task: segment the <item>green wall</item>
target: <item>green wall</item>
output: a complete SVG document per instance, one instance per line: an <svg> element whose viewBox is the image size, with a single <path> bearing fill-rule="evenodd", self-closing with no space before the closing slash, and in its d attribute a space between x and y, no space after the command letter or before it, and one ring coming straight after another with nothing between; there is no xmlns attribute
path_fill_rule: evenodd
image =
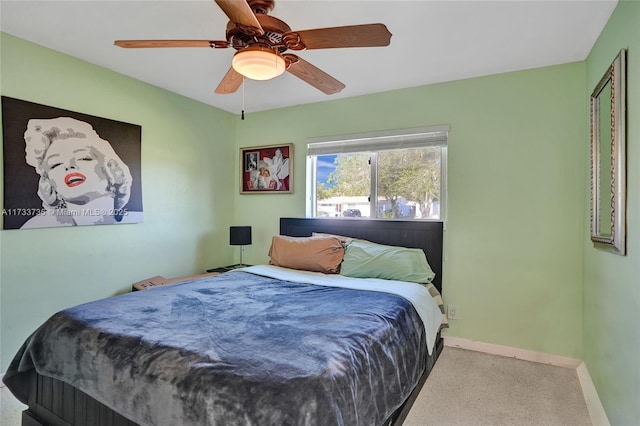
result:
<svg viewBox="0 0 640 426"><path fill-rule="evenodd" d="M627 256L619 256L594 248L590 241L588 225L584 227L585 242L583 251L584 261L584 284L583 357L610 421L615 425L640 425L640 226L638 222L640 215L640 51L640 1L621 1L586 61L587 77L586 91L589 95L621 48L627 48ZM585 193L589 191L589 181L586 175L584 181ZM585 203L584 211L589 212L588 204Z"/></svg>
<svg viewBox="0 0 640 426"><path fill-rule="evenodd" d="M245 250L247 262L266 262L270 236L278 232L278 217L305 214L305 137L311 137L430 125L449 124L451 128L449 141L448 184L449 205L445 236L444 295L446 302L457 304L460 319L452 322L448 335L574 357L581 355L581 297L585 158L586 154L584 117L587 109L584 62L440 84L252 114L237 124L238 146L294 142L295 146L295 192L291 195L236 195L236 222L257 227L253 245Z"/></svg>
<svg viewBox="0 0 640 426"><path fill-rule="evenodd" d="M143 189L146 223L114 227L94 227L73 229L74 243L57 249L70 234L70 229L2 231L2 327L3 365L18 344L36 324L59 308L126 290L132 281L158 274L171 276L198 271L238 254L226 245L226 226L232 223L254 225L254 244L246 248L245 259L251 263L266 262L270 237L278 232L278 217L305 215L305 137L443 124L451 125L449 152L449 205L445 243L445 299L458 305L460 319L452 323L449 335L575 357L581 356L581 283L585 163L585 64L577 63L249 114L244 121L234 116L6 35L2 37L2 94L143 125ZM277 195L239 195L237 147L289 142L295 143L294 193ZM23 309L20 303L46 300L46 305L34 312ZM102 249L125 241L120 250ZM236 147L223 142L236 139Z"/></svg>
<svg viewBox="0 0 640 426"><path fill-rule="evenodd" d="M171 277L201 272L208 267L226 264L232 260L233 251L228 245L228 229L233 217L232 204L234 189L227 183L234 172L233 165L227 158L236 158L235 139L235 119L228 113L27 42L0 32L1 70L0 90L2 95L135 124L142 125L142 165L144 224L0 231L1 293L1 356L0 372L4 372L11 358L28 335L49 316L63 308L129 290L132 282L156 275Z"/></svg>

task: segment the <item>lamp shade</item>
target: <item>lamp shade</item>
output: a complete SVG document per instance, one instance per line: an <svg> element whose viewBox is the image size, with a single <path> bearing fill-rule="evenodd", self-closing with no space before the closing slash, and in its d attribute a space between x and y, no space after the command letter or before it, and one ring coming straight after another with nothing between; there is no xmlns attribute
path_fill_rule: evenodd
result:
<svg viewBox="0 0 640 426"><path fill-rule="evenodd" d="M248 245L252 244L251 226L230 226L230 245Z"/></svg>
<svg viewBox="0 0 640 426"><path fill-rule="evenodd" d="M269 47L264 45L257 44L251 45L235 53L232 62L232 67L239 73L248 78L255 80L268 80L278 76L284 72L286 67L284 58L275 51Z"/></svg>

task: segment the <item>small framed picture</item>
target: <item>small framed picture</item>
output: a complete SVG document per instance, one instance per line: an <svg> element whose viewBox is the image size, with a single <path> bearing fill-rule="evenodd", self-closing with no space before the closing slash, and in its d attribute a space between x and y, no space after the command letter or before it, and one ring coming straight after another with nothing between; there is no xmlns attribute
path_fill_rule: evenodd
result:
<svg viewBox="0 0 640 426"><path fill-rule="evenodd" d="M240 194L289 193L293 193L293 144L263 146L240 148Z"/></svg>

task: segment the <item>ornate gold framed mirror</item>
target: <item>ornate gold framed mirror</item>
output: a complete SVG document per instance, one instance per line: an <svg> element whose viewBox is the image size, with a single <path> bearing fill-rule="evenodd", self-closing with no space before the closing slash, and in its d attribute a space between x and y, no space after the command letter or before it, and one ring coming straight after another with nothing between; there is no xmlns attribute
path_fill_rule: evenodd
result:
<svg viewBox="0 0 640 426"><path fill-rule="evenodd" d="M596 247L622 255L626 255L626 90L626 50L622 49L592 92L590 104L591 108L591 239Z"/></svg>

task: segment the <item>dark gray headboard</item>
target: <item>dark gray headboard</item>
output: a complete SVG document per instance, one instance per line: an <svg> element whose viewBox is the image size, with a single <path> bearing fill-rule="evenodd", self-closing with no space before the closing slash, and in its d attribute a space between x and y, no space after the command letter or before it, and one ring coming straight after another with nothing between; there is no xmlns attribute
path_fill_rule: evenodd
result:
<svg viewBox="0 0 640 426"><path fill-rule="evenodd" d="M443 244L443 223L430 221L409 221L339 218L280 218L280 235L304 237L309 236L314 232L335 234L363 239L380 244L418 248L422 249L425 253L429 264L436 275L433 281L434 286L442 293L442 266Z"/></svg>

